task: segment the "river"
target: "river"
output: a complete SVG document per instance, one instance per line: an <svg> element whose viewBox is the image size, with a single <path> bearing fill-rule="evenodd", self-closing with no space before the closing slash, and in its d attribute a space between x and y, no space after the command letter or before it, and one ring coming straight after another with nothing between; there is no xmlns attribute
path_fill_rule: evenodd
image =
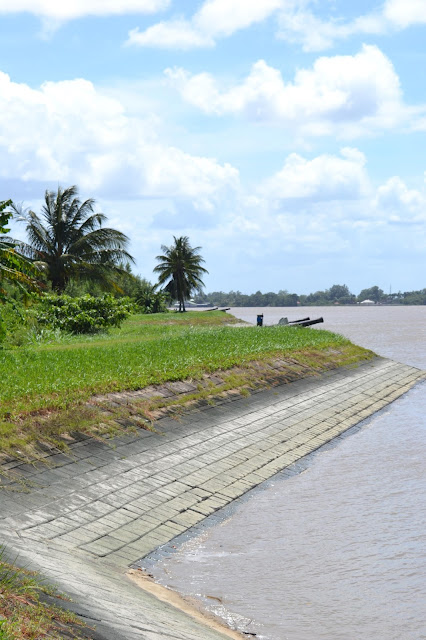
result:
<svg viewBox="0 0 426 640"><path fill-rule="evenodd" d="M423 640L426 636L426 559L426 472L426 385L422 384L373 417L356 433L316 456L304 472L289 478L276 477L237 506L231 517L200 535L194 536L169 557L156 562L149 568L156 580L188 596L197 598L209 609L226 620L229 625L266 640ZM323 316L325 321L320 327L340 333L379 354L426 370L426 307L383 307L240 308L229 311L239 318L255 323L257 314L264 313L264 324L276 324L281 317L292 319Z"/></svg>

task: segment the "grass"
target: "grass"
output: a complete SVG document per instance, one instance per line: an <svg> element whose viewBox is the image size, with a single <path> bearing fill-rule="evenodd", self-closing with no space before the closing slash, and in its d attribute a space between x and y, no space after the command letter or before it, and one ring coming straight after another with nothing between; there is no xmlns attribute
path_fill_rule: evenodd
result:
<svg viewBox="0 0 426 640"><path fill-rule="evenodd" d="M56 590L50 587L33 572L17 567L6 561L4 548L0 547L0 640L38 640L45 637L50 640L63 639L65 634L67 638L91 638L91 629L82 624L76 615L52 603L63 598ZM49 603L42 601L49 599Z"/></svg>
<svg viewBox="0 0 426 640"><path fill-rule="evenodd" d="M149 385L184 379L200 379L205 373L245 366L250 362L297 355L299 362L332 349L346 349L348 356L355 360L365 356L366 352L339 335L321 330L285 327L231 327L237 320L222 312L189 312L184 314L135 315L127 320L120 329L114 329L109 333L88 338L79 336L54 339L51 343L0 350L0 374L2 382L0 393L0 449L7 450L19 449L38 434L31 435L29 425L37 417L68 411L66 422L53 427L54 432L66 431L91 422L93 418L87 408L76 413L75 406L81 406L92 395L106 392L138 389Z"/></svg>

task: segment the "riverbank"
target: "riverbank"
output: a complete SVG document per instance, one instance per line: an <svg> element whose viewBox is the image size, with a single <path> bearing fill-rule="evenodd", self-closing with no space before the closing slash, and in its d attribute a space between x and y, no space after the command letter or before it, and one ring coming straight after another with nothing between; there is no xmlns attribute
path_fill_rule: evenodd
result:
<svg viewBox="0 0 426 640"><path fill-rule="evenodd" d="M159 600L168 604L189 616L207 628L220 632L225 637L235 640L242 640L251 634L243 634L226 626L224 622L204 609L197 600L184 597L175 591L163 586L156 582L151 576L141 569L136 570L131 569L127 572L127 576L139 587Z"/></svg>
<svg viewBox="0 0 426 640"><path fill-rule="evenodd" d="M40 570L73 598L75 611L97 626L103 638L167 638L171 631L182 640L219 638L224 635L205 628L131 585L124 578L126 570L158 547L182 535L196 523L201 524L239 496L328 442L404 393L424 376L419 370L379 358L374 358L355 367L344 367L255 392L247 397L231 395L218 399L215 407L205 403L178 417L165 416L156 422L155 431L141 430L124 434L109 442L87 438L71 444L69 453L51 455L51 466L29 465L13 472L14 477L0 494L0 529L2 538L21 560Z"/></svg>

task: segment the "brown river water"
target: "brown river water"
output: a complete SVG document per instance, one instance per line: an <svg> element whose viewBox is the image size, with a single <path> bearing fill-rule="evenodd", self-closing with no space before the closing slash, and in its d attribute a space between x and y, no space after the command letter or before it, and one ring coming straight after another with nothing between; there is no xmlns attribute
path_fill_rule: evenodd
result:
<svg viewBox="0 0 426 640"><path fill-rule="evenodd" d="M230 516L220 523L188 539L172 553L168 552L148 566L155 579L186 596L195 597L208 609L221 617L232 627L266 640L426 640L426 387L423 383L366 422L357 432L315 456L303 472L288 478L277 476L237 504ZM340 333L383 356L426 370L426 307L383 307L255 308L230 309L238 318L255 323L257 313L264 313L264 324L276 324L281 317L292 319L323 316L325 321L320 327Z"/></svg>

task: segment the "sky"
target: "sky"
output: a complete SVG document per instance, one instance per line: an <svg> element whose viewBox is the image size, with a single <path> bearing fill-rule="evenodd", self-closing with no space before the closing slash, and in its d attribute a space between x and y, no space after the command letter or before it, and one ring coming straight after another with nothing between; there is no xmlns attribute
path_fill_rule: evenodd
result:
<svg viewBox="0 0 426 640"><path fill-rule="evenodd" d="M172 245L173 236L188 236L192 247L199 247L209 273L204 279L206 291L288 291L303 294L345 283L353 293L374 285L393 292L426 288L426 0L155 0L0 0L0 200L10 199L40 213L45 191L77 184L82 199L95 197L97 209L108 215L107 225L127 233L136 263L133 271L155 283L153 269L162 245ZM25 239L24 226L13 222L13 237Z"/></svg>

